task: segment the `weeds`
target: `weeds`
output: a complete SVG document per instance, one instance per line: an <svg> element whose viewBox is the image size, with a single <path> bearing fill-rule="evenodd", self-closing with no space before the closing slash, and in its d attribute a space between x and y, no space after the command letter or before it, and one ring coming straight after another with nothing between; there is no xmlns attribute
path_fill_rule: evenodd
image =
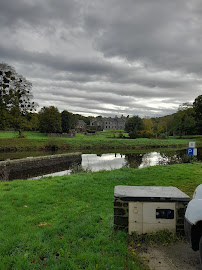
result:
<svg viewBox="0 0 202 270"><path fill-rule="evenodd" d="M140 247L143 245L149 245L162 244L164 245L173 244L179 241L184 240L185 240L185 237L179 234L165 230L163 230L156 233L149 233L141 235L134 233L132 235L129 239L130 245L131 247L136 248Z"/></svg>
<svg viewBox="0 0 202 270"><path fill-rule="evenodd" d="M45 147L48 151L49 150L54 151L59 149L59 145L57 139L54 139L50 138L52 139L48 141Z"/></svg>
<svg viewBox="0 0 202 270"><path fill-rule="evenodd" d="M88 173L92 172L92 170L89 165L87 168L83 168L82 165L77 163L73 163L70 167L69 169L71 172L71 174L82 173Z"/></svg>

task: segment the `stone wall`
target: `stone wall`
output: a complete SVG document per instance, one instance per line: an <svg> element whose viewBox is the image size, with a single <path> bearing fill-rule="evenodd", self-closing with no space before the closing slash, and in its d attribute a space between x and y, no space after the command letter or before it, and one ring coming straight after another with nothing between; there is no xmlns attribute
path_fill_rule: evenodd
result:
<svg viewBox="0 0 202 270"><path fill-rule="evenodd" d="M54 167L61 166L65 169L64 170L68 168L69 164L75 163L80 164L81 164L82 157L81 159L81 153L69 153L65 154L53 155L37 157L32 157L15 160L11 160L3 161L0 162L0 174L1 178L9 178L7 179L0 179L3 180L7 180L11 179L14 175L20 172L30 172L30 176L35 176L35 170L36 172L41 168L48 168L47 173L49 172L52 167L52 172L54 172ZM12 178L15 179L17 178Z"/></svg>
<svg viewBox="0 0 202 270"><path fill-rule="evenodd" d="M122 201L120 198L114 197L114 229L118 229L126 231L128 231L128 202L126 201Z"/></svg>
<svg viewBox="0 0 202 270"><path fill-rule="evenodd" d="M75 137L76 132L73 132L69 133L48 133L47 136L50 137L61 137L70 138Z"/></svg>

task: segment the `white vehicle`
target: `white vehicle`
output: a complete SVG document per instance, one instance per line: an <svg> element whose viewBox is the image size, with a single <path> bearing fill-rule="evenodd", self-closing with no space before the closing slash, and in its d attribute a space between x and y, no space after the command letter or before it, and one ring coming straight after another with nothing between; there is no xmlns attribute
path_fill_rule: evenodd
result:
<svg viewBox="0 0 202 270"><path fill-rule="evenodd" d="M193 198L189 203L186 210L185 217L184 227L186 236L189 243L194 251L198 251L199 249L201 266L202 266L202 184L200 184L196 189L194 193Z"/></svg>

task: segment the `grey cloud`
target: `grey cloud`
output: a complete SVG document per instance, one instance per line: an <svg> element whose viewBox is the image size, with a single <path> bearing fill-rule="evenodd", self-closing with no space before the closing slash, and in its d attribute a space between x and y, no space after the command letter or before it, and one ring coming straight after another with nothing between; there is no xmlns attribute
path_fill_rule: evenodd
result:
<svg viewBox="0 0 202 270"><path fill-rule="evenodd" d="M38 1L9 0L0 2L0 60L15 66L18 71L33 83L33 91L34 97L40 106L57 105L59 109L69 108L74 112L108 115L121 113L157 116L173 113L181 102L192 101L202 92L202 81L201 77L202 63L201 59L202 49L201 27L202 23L202 5L200 0L178 0L174 1L158 0L92 0L88 1L52 0Z"/></svg>
<svg viewBox="0 0 202 270"><path fill-rule="evenodd" d="M73 113L82 112L85 114L90 114L99 115L100 113L104 116L120 115L125 114L123 115L128 115L128 114L132 116L134 115L138 115L141 113L142 116L151 115L149 116L161 115L159 116L165 115L166 112L173 112L172 110L168 110L155 108L151 108L143 105L140 105L130 106L125 109L123 107L115 106L115 108L111 108L110 106L106 107L101 103L97 102L93 102L90 100L81 100L80 102L70 98L70 103L68 104L62 99L58 99L56 103L54 97L50 97L48 101L48 105L46 99L40 99L44 105L44 106L48 106L52 105L51 100L54 101L54 104L59 107L63 110L69 110L73 112Z"/></svg>
<svg viewBox="0 0 202 270"><path fill-rule="evenodd" d="M185 81L181 80L181 87L177 86L173 87L173 90L171 87L167 88L166 87L162 88L156 87L149 88L147 87L143 87L137 84L128 84L124 85L120 83L102 83L98 82L82 83L77 83L69 81L54 81L43 81L36 82L36 86L42 86L46 88L50 85L49 89L49 93L57 93L57 95L67 96L71 95L78 96L88 96L86 95L94 96L99 95L103 93L112 93L117 95L117 99L120 100L120 96L124 97L137 98L144 96L144 98L152 98L159 97L159 93L161 93L162 97L166 98L170 98L174 95L180 97L183 95L187 96L190 92L190 91L194 86L194 82L190 83Z"/></svg>
<svg viewBox="0 0 202 270"><path fill-rule="evenodd" d="M51 25L53 26L53 22L58 21L62 21L72 25L78 24L81 11L80 10L78 2L73 0L71 1L60 0L56 1L52 0L36 1L10 0L0 1L0 19L1 25L4 24L7 26L11 25L15 28L23 23L32 27L40 26L47 27Z"/></svg>
<svg viewBox="0 0 202 270"><path fill-rule="evenodd" d="M4 59L13 59L16 61L22 61L26 63L37 63L47 67L51 67L53 74L50 75L54 77L54 73L59 71L63 71L67 72L84 74L89 76L93 76L98 74L101 76L108 75L112 69L112 64L105 62L98 58L96 59L88 59L90 58L82 59L70 59L63 57L59 55L57 56L45 53L39 53L35 52L31 53L20 49L11 50L4 47L0 47L0 57Z"/></svg>
<svg viewBox="0 0 202 270"><path fill-rule="evenodd" d="M151 0L135 1L129 0L123 1L116 1L116 12L111 11L112 16L105 14L103 8L93 8L86 18L86 28L90 27L92 19L99 21L98 27L94 33L95 44L107 57L116 56L125 58L129 60L140 60L146 64L157 68L174 69L180 69L189 72L197 72L202 66L199 57L201 49L200 26L202 22L201 12L197 12L192 8L196 5L201 7L200 1L176 0L178 1L163 1ZM103 1L101 5L110 10L110 5L112 1ZM193 2L193 6L189 4Z"/></svg>

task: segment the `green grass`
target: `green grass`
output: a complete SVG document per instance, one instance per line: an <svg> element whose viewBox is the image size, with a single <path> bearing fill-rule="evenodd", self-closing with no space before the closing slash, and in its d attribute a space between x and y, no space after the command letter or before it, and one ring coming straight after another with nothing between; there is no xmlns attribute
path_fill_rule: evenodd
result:
<svg viewBox="0 0 202 270"><path fill-rule="evenodd" d="M133 149L146 148L173 147L184 148L188 146L189 138L185 139L178 139L174 138L164 139L150 139L144 138L132 139L124 138L126 139L114 138L112 131L106 131L104 132L98 132L97 134L93 135L76 134L76 137L72 138L50 138L45 134L37 132L23 132L25 138L17 138L18 134L15 132L0 132L0 150L3 151L10 150L8 151L25 150L36 150L61 149L66 149L64 150L73 149ZM197 137L196 141L197 143L197 147L202 143L202 139Z"/></svg>
<svg viewBox="0 0 202 270"><path fill-rule="evenodd" d="M0 182L0 269L89 269L115 269L113 270L137 269L141 270L146 269L138 255L130 250L129 243L130 239L126 233L118 231L114 233L113 226L113 206L114 186L119 185L123 185L176 186L186 193L191 196L197 185L202 182L202 163L192 163L167 166L161 166L149 167L141 170L124 168L119 170L77 174L69 176L43 178L39 180L27 181L18 180L11 182Z"/></svg>
<svg viewBox="0 0 202 270"><path fill-rule="evenodd" d="M0 138L7 139L13 138L17 138L18 134L17 130L16 132L14 131L0 131Z"/></svg>

